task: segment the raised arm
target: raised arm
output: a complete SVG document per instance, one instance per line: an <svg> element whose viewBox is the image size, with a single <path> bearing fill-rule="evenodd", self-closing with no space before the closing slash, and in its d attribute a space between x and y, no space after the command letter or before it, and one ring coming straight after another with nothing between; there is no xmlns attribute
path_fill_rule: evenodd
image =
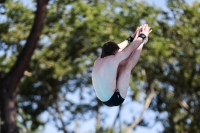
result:
<svg viewBox="0 0 200 133"><path fill-rule="evenodd" d="M136 35L135 38L131 44L126 48L122 51L117 53L114 58L119 61L121 61L127 58L132 52L133 51L135 51L142 43L146 41L142 35L146 36L146 40L147 39L150 32L152 31L150 27L146 24L144 25L142 25L140 29L139 27L136 31Z"/></svg>
<svg viewBox="0 0 200 133"><path fill-rule="evenodd" d="M129 43L128 38L127 39L117 45L120 47L120 48L118 52L120 52L125 48L126 48ZM141 26L137 28L133 35L130 36L134 39L136 35L138 29L142 27Z"/></svg>
<svg viewBox="0 0 200 133"><path fill-rule="evenodd" d="M118 52L121 52L125 47L126 49L127 44L128 46L128 42L129 41L125 40L124 41L118 44L118 45L120 48Z"/></svg>

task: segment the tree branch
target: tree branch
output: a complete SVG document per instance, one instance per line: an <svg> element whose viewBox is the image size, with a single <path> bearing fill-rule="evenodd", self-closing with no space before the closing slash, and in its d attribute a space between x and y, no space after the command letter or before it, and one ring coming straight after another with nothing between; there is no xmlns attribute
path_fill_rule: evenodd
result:
<svg viewBox="0 0 200 133"><path fill-rule="evenodd" d="M60 110L57 102L54 104L56 104L56 108L55 108L58 113L58 118L60 121L62 125L62 131L65 133L67 133L66 125L64 121L63 120L63 114Z"/></svg>
<svg viewBox="0 0 200 133"><path fill-rule="evenodd" d="M121 104L119 107L119 109L115 119L113 123L113 124L112 128L113 127L115 126L118 119L119 119L122 106Z"/></svg>
<svg viewBox="0 0 200 133"><path fill-rule="evenodd" d="M96 114L96 133L99 132L100 126L100 115L99 108L101 104L100 100L97 98L96 98L97 100L97 104L95 108Z"/></svg>
<svg viewBox="0 0 200 133"><path fill-rule="evenodd" d="M151 92L147 98L145 102L144 108L143 109L140 115L131 125L132 126L129 126L126 133L132 133L132 131L136 126L137 125L139 124L142 119L145 112L149 106L152 100L155 93L155 92L152 86L150 86Z"/></svg>
<svg viewBox="0 0 200 133"><path fill-rule="evenodd" d="M59 106L57 102L55 102L55 107L52 106L52 108L56 111L54 112L49 109L48 110L49 114L50 113L51 116L52 114L53 120L55 122L55 126L56 126L58 130L61 130L65 133L67 133L66 125L63 119L63 115L59 108ZM57 120L59 120L61 124L62 125L59 125ZM59 114L56 114L57 113Z"/></svg>
<svg viewBox="0 0 200 133"><path fill-rule="evenodd" d="M44 20L44 19L46 15L46 7L48 3L48 0L37 0L37 9L34 21L30 34L22 51L18 57L16 62L9 73L6 76L4 80L6 85L10 85L8 84L12 83L12 89L16 89L18 87L16 87L18 83L19 82L21 77L23 76L24 72L27 68L32 56L37 44L40 35L42 31Z"/></svg>
<svg viewBox="0 0 200 133"><path fill-rule="evenodd" d="M60 129L60 128L58 124L56 119L57 117L56 116L56 112L55 114L56 110L55 112L51 111L54 109L49 109L51 108L47 109L47 111L48 111L51 116L52 114L52 118L55 124L55 126L59 131ZM52 106L52 108L53 108L53 107Z"/></svg>

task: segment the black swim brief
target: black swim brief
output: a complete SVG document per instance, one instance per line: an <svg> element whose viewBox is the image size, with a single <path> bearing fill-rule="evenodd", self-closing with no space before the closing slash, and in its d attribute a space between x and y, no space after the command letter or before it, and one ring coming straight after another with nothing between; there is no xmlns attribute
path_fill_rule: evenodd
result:
<svg viewBox="0 0 200 133"><path fill-rule="evenodd" d="M104 104L111 107L114 106L118 106L122 104L124 100L121 96L118 90L117 88L115 92L110 99L107 101L102 103Z"/></svg>

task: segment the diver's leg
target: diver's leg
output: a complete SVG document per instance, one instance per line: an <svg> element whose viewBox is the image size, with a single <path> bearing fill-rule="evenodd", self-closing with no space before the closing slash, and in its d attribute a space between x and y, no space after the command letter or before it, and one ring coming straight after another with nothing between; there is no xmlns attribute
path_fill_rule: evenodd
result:
<svg viewBox="0 0 200 133"><path fill-rule="evenodd" d="M137 49L137 50L132 52L128 59L127 59L120 63L120 66L118 67L117 78L117 89L119 89L120 95L125 99L128 89L130 81L131 70L133 69L133 68L137 63L139 59L140 55L141 52L144 44L141 44Z"/></svg>

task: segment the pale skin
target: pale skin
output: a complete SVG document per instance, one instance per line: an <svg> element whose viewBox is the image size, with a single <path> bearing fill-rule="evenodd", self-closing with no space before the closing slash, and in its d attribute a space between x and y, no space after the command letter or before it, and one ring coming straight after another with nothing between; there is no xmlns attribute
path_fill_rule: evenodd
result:
<svg viewBox="0 0 200 133"><path fill-rule="evenodd" d="M104 102L109 100L115 92L116 88L119 90L121 97L125 99L129 87L131 71L137 63L139 59L143 46L148 40L148 36L151 32L152 31L150 27L146 24L142 25L143 26L138 27L136 31L132 36L135 38L127 48L128 42L127 40L126 40L117 45L121 48L113 53L115 54L102 58L98 58L94 63L92 74L92 80L95 91L97 96L100 100ZM142 38L138 37L139 33L140 35L141 33L145 34L147 38L144 42L142 42Z"/></svg>

